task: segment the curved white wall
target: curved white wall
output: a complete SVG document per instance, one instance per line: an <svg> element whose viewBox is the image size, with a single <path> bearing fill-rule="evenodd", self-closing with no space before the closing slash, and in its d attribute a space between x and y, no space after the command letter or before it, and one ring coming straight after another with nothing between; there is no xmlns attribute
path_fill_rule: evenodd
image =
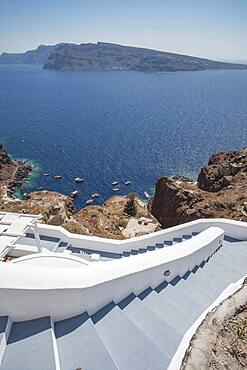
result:
<svg viewBox="0 0 247 370"><path fill-rule="evenodd" d="M211 227L192 239L183 242L169 247L143 254L106 262L92 263L82 268L56 268L28 265L20 263L0 263L0 315L8 314L13 320L24 320L49 315L58 320L88 311L90 315L113 300L116 304L132 292L138 294L150 286L154 288L164 280L170 281L178 275L182 276L188 271L205 260L221 245L224 233L222 229L215 227ZM170 272L170 276L163 276L166 271ZM37 259L37 254L32 258Z"/></svg>
<svg viewBox="0 0 247 370"><path fill-rule="evenodd" d="M105 251L116 253L121 253L124 251L131 251L131 249L136 249L143 248L154 245L157 243L162 243L166 240L170 240L174 237L182 236L184 234L189 234L193 232L200 232L210 227L219 227L224 230L225 234L231 237L241 240L247 240L247 223L243 222L225 219L201 219L183 224L146 235L124 240L115 240L97 237L73 234L60 227L56 227L42 224L38 224L38 227L40 234L44 234L50 236L57 237L75 246L83 248Z"/></svg>

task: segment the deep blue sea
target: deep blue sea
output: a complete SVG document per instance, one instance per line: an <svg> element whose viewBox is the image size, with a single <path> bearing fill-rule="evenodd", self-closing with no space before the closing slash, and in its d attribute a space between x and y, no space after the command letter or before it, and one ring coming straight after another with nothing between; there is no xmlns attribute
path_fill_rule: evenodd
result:
<svg viewBox="0 0 247 370"><path fill-rule="evenodd" d="M76 205L81 208L92 193L98 192L102 196L94 203L100 203L113 194L111 183L115 180L119 180L119 193L124 194L135 190L142 198L144 191L152 192L158 177L164 175L183 175L194 178L211 154L216 151L237 149L247 144L247 71L219 71L164 73L117 72L75 72L45 71L36 66L10 66L0 65L0 140L13 157L31 160L36 164L36 172L22 192L35 190L41 187L67 194L76 189L81 190L81 196L77 198ZM75 185L73 179L78 176L86 179L83 184ZM58 182L52 178L58 174L62 174L62 180ZM128 187L123 184L127 180L132 181L132 185ZM51 177L44 177L43 173L50 173Z"/></svg>

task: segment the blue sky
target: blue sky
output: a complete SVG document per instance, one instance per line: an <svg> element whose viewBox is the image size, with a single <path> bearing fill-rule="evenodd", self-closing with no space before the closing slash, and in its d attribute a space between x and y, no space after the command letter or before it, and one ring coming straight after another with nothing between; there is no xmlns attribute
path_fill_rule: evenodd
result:
<svg viewBox="0 0 247 370"><path fill-rule="evenodd" d="M73 42L77 43L103 41L146 47L162 50L218 59L239 60L247 60L247 0L120 0L0 0L0 51L17 52L35 48L40 44L52 44L60 42Z"/></svg>

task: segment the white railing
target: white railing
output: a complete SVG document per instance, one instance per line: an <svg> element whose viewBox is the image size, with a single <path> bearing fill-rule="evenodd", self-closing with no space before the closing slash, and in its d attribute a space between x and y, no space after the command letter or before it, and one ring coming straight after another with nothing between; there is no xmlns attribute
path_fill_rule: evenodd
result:
<svg viewBox="0 0 247 370"><path fill-rule="evenodd" d="M51 226L43 224L38 224L38 228L41 235L43 234L49 236L56 237L74 246L88 249L104 251L121 254L125 251L129 251L154 245L157 243L162 243L166 240L170 240L174 237L177 237L194 232L200 232L210 227L219 227L224 230L225 234L231 237L242 240L247 240L247 223L243 222L225 219L200 219L183 224L146 235L124 240L115 240L98 237L73 234L58 226Z"/></svg>
<svg viewBox="0 0 247 370"><path fill-rule="evenodd" d="M76 315L85 311L92 314L113 300L116 304L133 292L137 295L150 286L154 288L165 280L169 282L177 276L183 276L187 271L192 269L206 259L216 251L222 243L224 231L216 227L211 227L193 238L179 244L148 253L106 262L92 263L87 266L70 268L66 267L61 268L33 265L31 259L38 259L38 254L28 258L30 263L26 264L25 257L20 258L20 263L0 263L0 315L7 314L14 320L24 320L49 315L56 320Z"/></svg>

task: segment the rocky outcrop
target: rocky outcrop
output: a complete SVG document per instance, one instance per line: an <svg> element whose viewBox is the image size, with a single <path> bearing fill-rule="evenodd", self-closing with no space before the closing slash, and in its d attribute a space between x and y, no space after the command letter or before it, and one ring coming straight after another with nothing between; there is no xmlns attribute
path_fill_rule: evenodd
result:
<svg viewBox="0 0 247 370"><path fill-rule="evenodd" d="M1 144L0 145L0 184L1 186L6 185L8 185L12 180L16 171L18 166L16 161L11 160L7 152Z"/></svg>
<svg viewBox="0 0 247 370"><path fill-rule="evenodd" d="M87 229L91 235L94 235L108 238L119 239L124 239L133 236L141 235L149 233L151 228L152 231L156 231L160 229L160 225L157 221L137 199L135 200L136 212L135 216L129 216L125 211L126 203L128 202L128 198L124 196L114 196L107 200L103 205L97 206L89 206L82 209L74 215L74 220ZM129 223L131 220L132 224L135 219L135 221L132 227ZM143 218L147 219L145 226ZM139 228L135 225L139 225Z"/></svg>
<svg viewBox="0 0 247 370"><path fill-rule="evenodd" d="M2 203L0 208L2 211L15 212L38 214L42 215L41 221L48 224L59 226L68 221L69 221L74 213L73 200L69 197L56 192L46 191L40 191L38 192L33 192L28 195L27 199L23 200L17 200L9 201Z"/></svg>
<svg viewBox="0 0 247 370"><path fill-rule="evenodd" d="M215 154L210 158L207 166L203 167L198 177L198 186L200 189L212 192L216 192L233 184L234 183L238 182L239 177L247 173L247 147L237 151L226 152L228 153L220 152Z"/></svg>
<svg viewBox="0 0 247 370"><path fill-rule="evenodd" d="M17 169L13 177L13 178L8 185L7 190L7 196L14 199L16 190L20 188L26 181L29 175L33 169L33 167L30 163L23 161L17 161Z"/></svg>
<svg viewBox="0 0 247 370"><path fill-rule="evenodd" d="M150 201L149 208L151 212L164 228L173 226L200 218L215 218L219 217L247 221L247 147L240 150L226 153L218 153L212 156L209 161L207 166L203 167L198 177L198 181L194 182L184 177L161 177L156 184L156 189L154 198Z"/></svg>
<svg viewBox="0 0 247 370"><path fill-rule="evenodd" d="M25 161L21 160L14 160L10 158L7 152L0 143L0 188L4 187L6 191L5 192L7 197L14 199L16 190L24 184L33 168L31 164Z"/></svg>

